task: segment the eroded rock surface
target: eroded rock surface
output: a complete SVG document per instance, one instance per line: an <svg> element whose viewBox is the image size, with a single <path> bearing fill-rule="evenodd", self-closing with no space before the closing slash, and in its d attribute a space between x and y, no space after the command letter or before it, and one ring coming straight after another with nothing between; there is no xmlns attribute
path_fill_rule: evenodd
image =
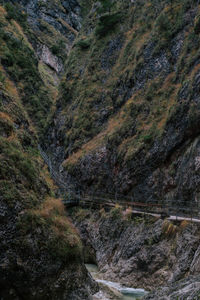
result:
<svg viewBox="0 0 200 300"><path fill-rule="evenodd" d="M199 227L194 224L188 224L185 228L181 228L180 224L175 227L176 232L174 236L168 235L165 227L166 221L161 220L145 219L136 217L131 221L125 221L120 218L116 219L111 217L109 214L102 216L96 212L90 213L84 210L80 221L80 215L73 216L73 219L80 232L81 237L84 243L87 247L87 254L90 250L91 258L88 254L85 258L91 261L95 258L104 279L119 282L137 288L143 288L148 290L152 290L160 286L179 286L178 281L189 275L198 275L199 262ZM188 284L185 280L184 283L179 283L182 288ZM199 286L194 284L194 291L198 290ZM152 300L158 298L148 298Z"/></svg>

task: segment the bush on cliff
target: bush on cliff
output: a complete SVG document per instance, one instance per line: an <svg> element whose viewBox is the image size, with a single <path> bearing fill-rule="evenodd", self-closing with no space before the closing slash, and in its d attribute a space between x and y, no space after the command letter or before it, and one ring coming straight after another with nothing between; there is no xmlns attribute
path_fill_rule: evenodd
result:
<svg viewBox="0 0 200 300"><path fill-rule="evenodd" d="M104 15L99 18L99 21L96 28L95 33L100 38L106 35L115 29L116 26L119 22L122 16L120 13L115 13L111 15Z"/></svg>
<svg viewBox="0 0 200 300"><path fill-rule="evenodd" d="M110 15L110 13L112 9L115 5L115 3L111 0L100 0L101 6L98 10L99 13L103 13L108 12Z"/></svg>
<svg viewBox="0 0 200 300"><path fill-rule="evenodd" d="M5 4L5 8L7 12L7 14L6 19L10 21L11 19L15 20L20 23L19 24L23 26L23 28L26 28L27 24L27 17L26 13L22 12L18 7L11 4L12 3L7 3Z"/></svg>
<svg viewBox="0 0 200 300"><path fill-rule="evenodd" d="M92 42L88 39L80 39L82 40L78 41L76 45L83 50L85 50L89 48L91 43Z"/></svg>
<svg viewBox="0 0 200 300"><path fill-rule="evenodd" d="M123 218L122 217L122 207L118 204L116 204L114 208L111 209L110 214L113 219Z"/></svg>

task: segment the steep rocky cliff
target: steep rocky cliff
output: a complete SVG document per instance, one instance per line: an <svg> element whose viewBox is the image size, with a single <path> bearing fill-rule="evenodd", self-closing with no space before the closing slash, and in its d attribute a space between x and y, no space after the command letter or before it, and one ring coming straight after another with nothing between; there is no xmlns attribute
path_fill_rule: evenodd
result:
<svg viewBox="0 0 200 300"><path fill-rule="evenodd" d="M65 65L65 74L62 79L57 108L47 131L46 149L55 167L64 182L69 182L81 189L92 190L100 190L131 194L137 200L169 200L198 201L200 181L199 173L200 147L199 139L200 117L199 86L199 6L198 1L169 1L165 0L139 1L116 1L110 11L101 11L99 2L91 1L91 6L84 18L81 30L76 39Z"/></svg>
<svg viewBox="0 0 200 300"><path fill-rule="evenodd" d="M55 198L56 187L50 177L48 170L43 161L38 150L39 135L41 136L46 122L47 114L50 113L56 98L57 88L56 82L58 78L56 74L57 70L51 65L53 57L58 57L51 53L50 62L45 60L36 50L40 36L33 40L37 32L37 22L34 7L27 1L18 1L24 5L28 14L28 19L22 7L7 3L4 7L0 5L0 299L4 300L11 299L17 300L26 299L91 299L91 294L97 290L97 286L92 280L83 264L82 255L82 245L76 230L67 218L64 206L60 199ZM50 47L46 42L46 49ZM32 1L33 6L36 2Z"/></svg>

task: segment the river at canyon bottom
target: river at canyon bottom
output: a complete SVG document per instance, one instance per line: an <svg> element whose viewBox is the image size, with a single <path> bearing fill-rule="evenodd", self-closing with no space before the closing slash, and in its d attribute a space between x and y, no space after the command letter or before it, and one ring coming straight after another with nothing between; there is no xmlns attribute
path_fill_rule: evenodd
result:
<svg viewBox="0 0 200 300"><path fill-rule="evenodd" d="M146 295L148 293L143 289L139 289L141 288L135 289L136 288L124 287L126 286L119 284L121 283L113 282L109 281L98 278L98 268L96 265L92 264L86 264L87 269L95 280L95 281L99 283L100 287L100 291L95 295L93 299L96 300L108 300L113 299L113 300L117 299L122 300L136 300L140 299Z"/></svg>

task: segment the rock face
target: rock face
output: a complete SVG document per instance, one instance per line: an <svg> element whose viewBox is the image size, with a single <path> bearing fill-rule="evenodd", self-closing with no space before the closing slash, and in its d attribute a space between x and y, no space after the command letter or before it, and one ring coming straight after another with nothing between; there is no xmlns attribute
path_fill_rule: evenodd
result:
<svg viewBox="0 0 200 300"><path fill-rule="evenodd" d="M118 1L111 13L110 19L119 18L113 26L113 30L109 30L103 17L97 21L98 9L94 4L84 20L82 28L66 63L66 70L56 111L50 123L44 147L48 153L55 168L64 182L68 182L75 186L74 190L81 189L114 192L130 194L138 201L146 199L150 201L183 201L187 206L188 202L198 203L200 180L198 166L200 146L199 139L199 122L200 118L199 93L199 62L196 45L199 38L195 32L199 17L199 7L193 4L184 5L182 10L169 9L168 1L157 2L153 1L141 7L140 1L126 2ZM104 34L100 35L101 31L105 27ZM148 21L143 16L149 16ZM123 12L120 16L115 14ZM191 49L196 49L193 54Z"/></svg>
<svg viewBox="0 0 200 300"><path fill-rule="evenodd" d="M87 254L91 253L85 257L89 262L96 261L104 279L118 282L137 288L144 288L148 290L152 290L163 285L168 287L162 289L159 295L167 295L171 293L172 286L176 296L182 293L186 297L182 299L187 299L186 295L188 295L189 285L191 283L192 290L195 294L199 288L198 278L199 270L199 227L194 224L188 224L184 227L183 225L174 225L162 220L145 219L136 216L130 221L123 220L121 217L113 218L112 212L102 215L96 212L81 211L83 212L74 215L73 219L80 232L81 237L87 249ZM196 275L197 284L192 277L187 280L178 282L178 281L189 275ZM155 298L148 296L147 299L161 299L156 297ZM174 297L168 299L178 299ZM175 287L179 287L177 291ZM157 295L156 293L151 295Z"/></svg>
<svg viewBox="0 0 200 300"><path fill-rule="evenodd" d="M37 52L40 59L43 62L47 65L51 67L53 69L58 73L60 73L61 72L63 67L62 62L59 61L59 58L58 58L52 54L48 47L42 44L40 48L39 46Z"/></svg>

